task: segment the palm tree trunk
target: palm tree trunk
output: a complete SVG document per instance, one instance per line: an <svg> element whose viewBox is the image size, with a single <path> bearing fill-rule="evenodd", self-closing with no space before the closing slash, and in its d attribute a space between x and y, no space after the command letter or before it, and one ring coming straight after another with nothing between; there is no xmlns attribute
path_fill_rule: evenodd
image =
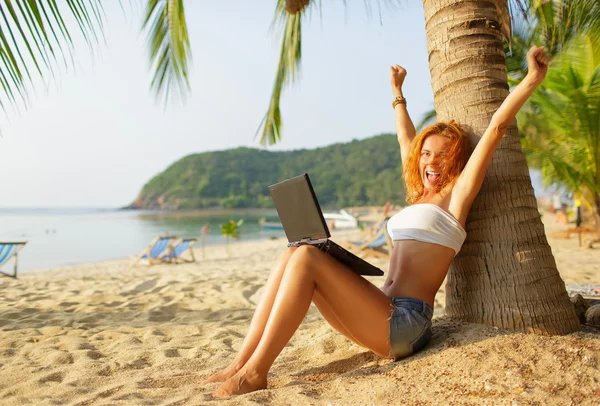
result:
<svg viewBox="0 0 600 406"><path fill-rule="evenodd" d="M486 324L519 331L546 334L565 334L579 329L579 323L557 268L544 232L525 159L522 152L516 122L513 122L501 143L488 170L482 189L472 208L466 225L467 239L461 251L455 259L448 275L446 301L446 314L461 320ZM500 23L506 20L507 0L482 1L446 0L423 0L431 77L436 111L440 120L454 119L472 129L475 134L481 135L488 125L493 114L508 94L502 31L507 28Z"/></svg>

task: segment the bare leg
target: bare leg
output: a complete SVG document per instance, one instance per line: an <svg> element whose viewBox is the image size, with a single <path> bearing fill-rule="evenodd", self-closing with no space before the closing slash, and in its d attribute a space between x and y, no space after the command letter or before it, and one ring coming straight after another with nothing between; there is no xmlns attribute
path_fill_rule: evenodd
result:
<svg viewBox="0 0 600 406"><path fill-rule="evenodd" d="M337 331L346 337L360 346L366 348L366 346L357 339L349 332L345 328L337 317L334 312L321 295L316 291L315 292L312 300L315 305L325 320Z"/></svg>
<svg viewBox="0 0 600 406"><path fill-rule="evenodd" d="M214 374L207 379L205 383L225 381L232 376L242 368L255 350L262 336L286 267L290 258L293 254L296 248L287 248L280 256L274 269L270 275L265 286L265 290L253 315L248 332L236 357L226 368ZM359 345L365 346L347 332L325 301L317 292L314 293L313 301L325 319L339 332Z"/></svg>
<svg viewBox="0 0 600 406"><path fill-rule="evenodd" d="M254 313L246 336L238 353L232 363L224 369L209 377L205 382L220 382L224 381L232 376L243 367L256 348L261 338L270 313L285 269L289 260L296 248L287 248L280 256L274 269L270 275L266 283L264 292Z"/></svg>
<svg viewBox="0 0 600 406"><path fill-rule="evenodd" d="M262 336L257 347L247 362L237 373L222 384L214 394L222 397L267 388L267 374L274 361L297 329L307 312L315 291L327 304L342 328L363 345L382 357L390 356L389 337L389 319L392 309L390 299L375 286L315 247L303 246L298 248L289 261L282 279Z"/></svg>

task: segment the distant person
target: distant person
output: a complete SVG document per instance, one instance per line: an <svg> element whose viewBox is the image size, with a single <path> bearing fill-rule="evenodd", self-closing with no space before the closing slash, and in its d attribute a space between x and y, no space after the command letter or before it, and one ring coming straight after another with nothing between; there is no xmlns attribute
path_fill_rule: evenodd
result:
<svg viewBox="0 0 600 406"><path fill-rule="evenodd" d="M437 123L426 128L417 136L401 90L407 72L398 65L390 67L392 89L394 94L393 105L409 205L388 220L388 231L394 242L387 278L381 290L330 256L311 245L289 248L282 254L269 278L238 354L229 366L209 378L208 382L224 381L213 394L222 397L267 388L267 375L273 363L304 319L312 301L332 327L351 340L380 356L397 359L408 356L424 347L432 336L431 323L435 296L447 273L452 260L459 251L466 237L465 224L471 206L480 189L495 150L516 114L546 75L549 59L541 47L533 46L527 54L529 72L520 84L512 91L492 117L490 124L471 154L471 144L464 129L454 121Z"/></svg>
<svg viewBox="0 0 600 406"><path fill-rule="evenodd" d="M568 224L568 219L566 207L562 200L561 195L558 191L553 194L553 208L555 216L555 220L562 224Z"/></svg>
<svg viewBox="0 0 600 406"><path fill-rule="evenodd" d="M383 213L382 211L383 217L387 219L389 217L389 213L391 206L391 201L388 200L385 204L383 208Z"/></svg>
<svg viewBox="0 0 600 406"><path fill-rule="evenodd" d="M576 223L576 227L581 227L582 223L581 206L581 201L580 197L578 193L575 193L574 198L575 214L576 218L575 223Z"/></svg>
<svg viewBox="0 0 600 406"><path fill-rule="evenodd" d="M562 210L562 204L561 197L559 192L555 192L552 197L552 204L554 212L555 213L560 213Z"/></svg>

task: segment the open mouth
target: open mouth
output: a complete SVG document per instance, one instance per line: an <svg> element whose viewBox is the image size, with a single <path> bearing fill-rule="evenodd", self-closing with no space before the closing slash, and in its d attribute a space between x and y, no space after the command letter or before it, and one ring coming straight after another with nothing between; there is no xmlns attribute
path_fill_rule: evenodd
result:
<svg viewBox="0 0 600 406"><path fill-rule="evenodd" d="M440 173L431 171L426 171L426 177L428 181L432 184L434 184L438 182L440 178Z"/></svg>

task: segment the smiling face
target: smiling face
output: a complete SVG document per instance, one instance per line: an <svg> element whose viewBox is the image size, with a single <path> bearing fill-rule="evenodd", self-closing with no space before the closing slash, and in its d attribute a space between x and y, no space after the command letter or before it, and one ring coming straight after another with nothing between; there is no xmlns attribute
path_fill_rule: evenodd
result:
<svg viewBox="0 0 600 406"><path fill-rule="evenodd" d="M410 150L403 165L403 177L406 187L406 203L413 204L417 202L427 193L440 193L448 186L453 184L463 170L469 158L472 149L467 132L454 121L448 122L439 122L424 129L412 140Z"/></svg>
<svg viewBox="0 0 600 406"><path fill-rule="evenodd" d="M440 182L444 175L443 170L444 165L443 164L450 146L450 143L447 137L437 134L428 135L424 141L421 150L419 164L419 173L425 190L435 190L436 185Z"/></svg>

